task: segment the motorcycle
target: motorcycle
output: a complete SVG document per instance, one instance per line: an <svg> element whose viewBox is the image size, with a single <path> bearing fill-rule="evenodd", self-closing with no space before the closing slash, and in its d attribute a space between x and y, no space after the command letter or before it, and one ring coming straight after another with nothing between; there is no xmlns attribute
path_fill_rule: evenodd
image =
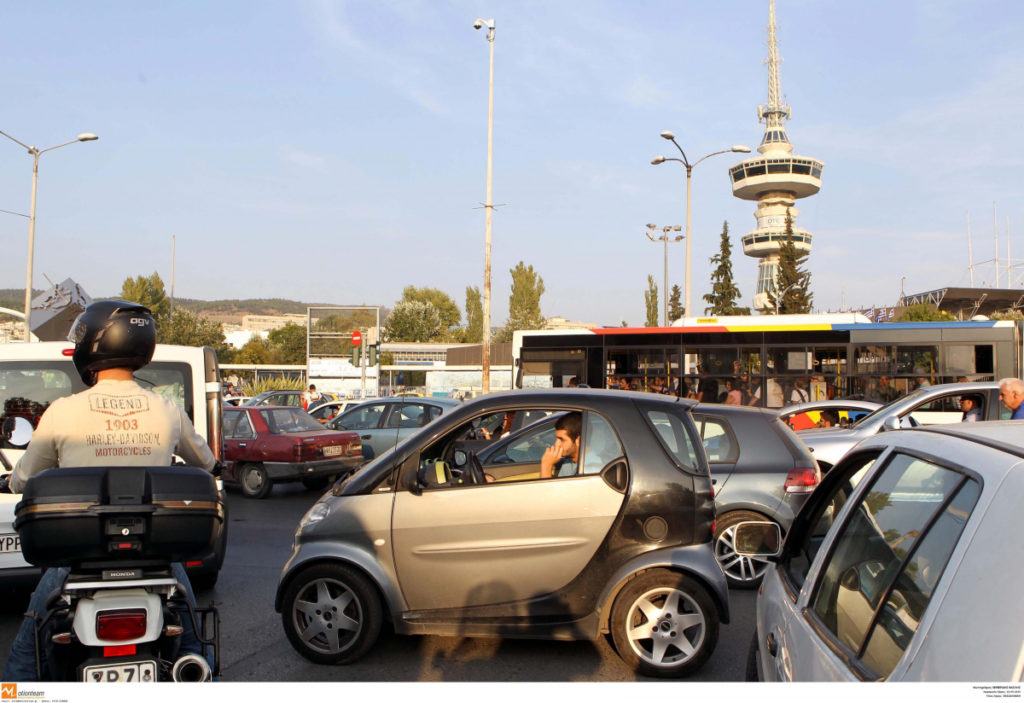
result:
<svg viewBox="0 0 1024 703"><path fill-rule="evenodd" d="M186 596L186 588L175 576L172 563L200 557L213 549L220 522L224 520L224 504L214 475L197 467L99 467L50 469L30 478L15 509L15 522L26 561L36 566L67 569L67 578L45 598L45 607L37 614L35 630L36 674L40 681L121 682L205 682L219 675L219 615L215 607L195 607ZM179 651L189 624L203 655ZM207 661L206 654L212 654L213 666Z"/></svg>

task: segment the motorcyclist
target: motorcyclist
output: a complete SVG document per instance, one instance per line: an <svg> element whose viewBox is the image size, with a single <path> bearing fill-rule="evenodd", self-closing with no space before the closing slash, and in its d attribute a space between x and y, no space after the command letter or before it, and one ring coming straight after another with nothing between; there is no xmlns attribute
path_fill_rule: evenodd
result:
<svg viewBox="0 0 1024 703"><path fill-rule="evenodd" d="M73 324L68 339L75 343L73 362L88 389L55 401L42 415L28 448L15 467L10 482L12 492L20 492L30 477L48 468L90 466L154 466L171 464L175 453L188 464L212 470L217 461L204 440L195 430L187 414L172 401L138 385L132 374L152 360L156 341L155 323L151 311L140 304L117 300L91 303ZM3 681L28 681L36 679L34 619L43 615L48 594L63 585L69 571L65 568L50 568L44 574L34 592L2 674ZM184 616L180 648L182 653L203 653L189 618ZM184 587L187 600L194 606L195 600L187 574L180 563L174 563L171 572Z"/></svg>

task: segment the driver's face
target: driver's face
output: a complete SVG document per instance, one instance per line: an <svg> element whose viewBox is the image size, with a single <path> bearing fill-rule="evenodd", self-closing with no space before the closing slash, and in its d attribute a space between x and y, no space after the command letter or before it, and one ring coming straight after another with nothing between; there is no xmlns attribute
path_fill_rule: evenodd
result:
<svg viewBox="0 0 1024 703"><path fill-rule="evenodd" d="M563 458L572 458L575 460L579 447L579 438L572 440L566 430L556 430L555 435L555 446L559 453L559 456Z"/></svg>

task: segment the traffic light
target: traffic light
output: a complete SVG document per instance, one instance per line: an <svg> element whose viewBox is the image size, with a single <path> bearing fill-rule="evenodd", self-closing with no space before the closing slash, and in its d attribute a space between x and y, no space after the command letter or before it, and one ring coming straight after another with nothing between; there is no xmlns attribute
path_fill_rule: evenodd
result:
<svg viewBox="0 0 1024 703"><path fill-rule="evenodd" d="M373 366L377 365L378 361L379 349L379 343L377 344L369 345L368 352L368 365Z"/></svg>
<svg viewBox="0 0 1024 703"><path fill-rule="evenodd" d="M352 346L351 359L352 365L357 367L360 366L361 351L361 347L357 345Z"/></svg>

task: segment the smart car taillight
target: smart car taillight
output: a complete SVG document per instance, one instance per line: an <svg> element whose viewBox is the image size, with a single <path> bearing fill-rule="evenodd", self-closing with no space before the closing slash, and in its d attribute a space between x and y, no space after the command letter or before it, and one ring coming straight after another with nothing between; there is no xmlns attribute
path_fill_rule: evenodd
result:
<svg viewBox="0 0 1024 703"><path fill-rule="evenodd" d="M99 612L96 617L96 633L99 639L110 641L125 641L141 637L146 634L147 624L147 614L145 609L122 609Z"/></svg>
<svg viewBox="0 0 1024 703"><path fill-rule="evenodd" d="M815 465L814 467L797 467L789 471L785 480L784 489L786 493L796 494L811 493L820 482L821 476L819 468Z"/></svg>

